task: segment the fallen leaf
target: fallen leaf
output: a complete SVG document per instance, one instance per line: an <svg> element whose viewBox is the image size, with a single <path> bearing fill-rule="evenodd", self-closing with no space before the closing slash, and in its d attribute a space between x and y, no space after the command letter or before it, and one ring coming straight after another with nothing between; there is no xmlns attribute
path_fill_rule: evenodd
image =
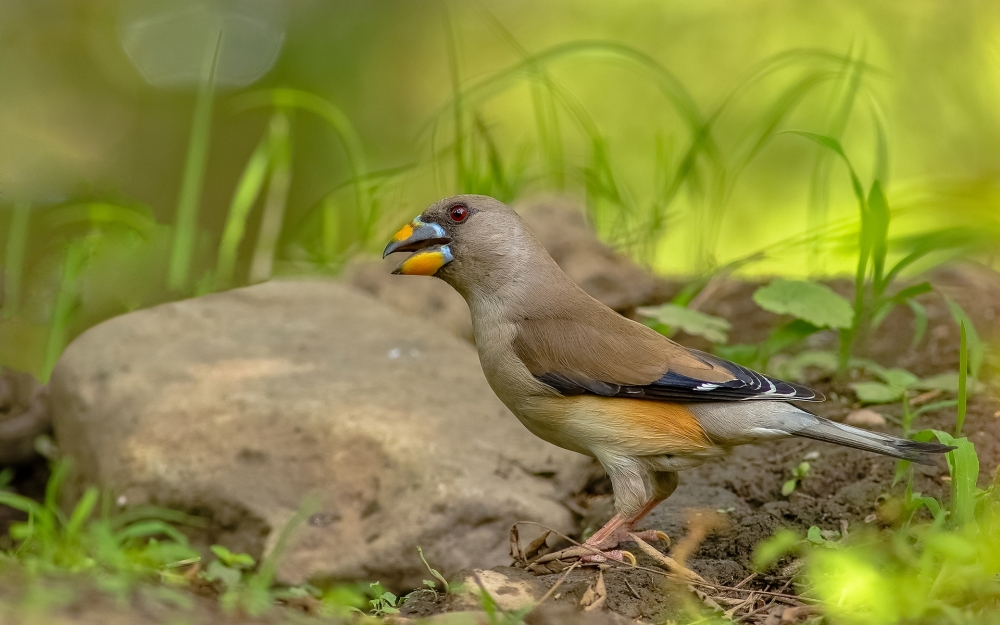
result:
<svg viewBox="0 0 1000 625"><path fill-rule="evenodd" d="M580 602L581 607L586 611L592 611L600 609L603 605L607 597L607 592L603 576L603 571L598 569L598 577L594 584L587 588Z"/></svg>

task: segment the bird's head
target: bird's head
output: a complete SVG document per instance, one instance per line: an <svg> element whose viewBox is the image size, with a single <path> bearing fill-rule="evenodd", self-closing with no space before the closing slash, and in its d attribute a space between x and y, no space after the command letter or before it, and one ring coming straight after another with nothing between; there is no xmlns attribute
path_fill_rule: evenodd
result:
<svg viewBox="0 0 1000 625"><path fill-rule="evenodd" d="M437 202L399 230L385 248L383 258L395 252L413 252L394 270L393 274L435 276L444 280L464 294L474 287L487 288L498 281L509 280L518 273L523 263L529 260L540 246L517 214L503 203L491 197L479 195L458 195Z"/></svg>

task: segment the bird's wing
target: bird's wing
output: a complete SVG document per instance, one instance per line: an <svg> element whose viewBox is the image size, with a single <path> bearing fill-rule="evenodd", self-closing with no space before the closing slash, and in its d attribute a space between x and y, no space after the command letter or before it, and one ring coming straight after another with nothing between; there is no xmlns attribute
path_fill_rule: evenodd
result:
<svg viewBox="0 0 1000 625"><path fill-rule="evenodd" d="M518 324L518 332L513 344L516 354L536 379L564 395L589 393L603 396L641 398L673 402L703 402L753 400L780 400L823 401L823 395L806 387L772 378L737 364L700 351L685 348L648 328L612 313L595 319L565 318L522 319Z"/></svg>

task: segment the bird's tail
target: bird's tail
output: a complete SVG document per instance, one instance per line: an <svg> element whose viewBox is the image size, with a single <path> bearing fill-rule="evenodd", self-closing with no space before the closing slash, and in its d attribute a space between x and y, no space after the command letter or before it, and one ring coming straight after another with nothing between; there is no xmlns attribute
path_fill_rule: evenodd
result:
<svg viewBox="0 0 1000 625"><path fill-rule="evenodd" d="M834 422L812 414L815 420L800 429L789 432L794 435L869 451L926 465L934 464L934 456L955 449L955 447L933 442L919 442L870 431Z"/></svg>
<svg viewBox="0 0 1000 625"><path fill-rule="evenodd" d="M746 401L742 402L710 402L686 405L712 439L730 445L791 436L799 436L873 452L922 464L934 464L934 456L955 448L937 443L911 441L834 422L801 409L789 403L776 401Z"/></svg>

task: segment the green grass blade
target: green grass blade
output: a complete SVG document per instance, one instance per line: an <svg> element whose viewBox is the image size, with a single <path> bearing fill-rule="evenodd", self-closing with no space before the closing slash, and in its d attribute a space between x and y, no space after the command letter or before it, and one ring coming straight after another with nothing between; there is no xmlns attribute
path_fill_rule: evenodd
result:
<svg viewBox="0 0 1000 625"><path fill-rule="evenodd" d="M272 118L270 127L271 149L271 174L268 181L268 188L264 204L261 224L250 265L249 280L250 284L269 280L272 274L275 254L283 223L285 208L291 183L291 151L290 122L287 113L279 110Z"/></svg>
<svg viewBox="0 0 1000 625"><path fill-rule="evenodd" d="M968 351L967 332L964 318L960 323L960 354L959 375L958 402L955 432L956 437L961 436L967 409L967 390L968 360Z"/></svg>
<svg viewBox="0 0 1000 625"><path fill-rule="evenodd" d="M911 349L916 349L919 344L925 336L928 324L928 314L926 308L919 302L914 299L908 299L906 302L910 308L914 316L914 331L910 346Z"/></svg>
<svg viewBox="0 0 1000 625"><path fill-rule="evenodd" d="M888 140L885 116L878 102L872 94L869 99L872 120L875 130L876 145L873 172L873 179L882 181L882 185L887 185L889 181L889 155Z"/></svg>
<svg viewBox="0 0 1000 625"><path fill-rule="evenodd" d="M14 205L5 254L3 317L8 318L17 313L20 308L25 255L29 231L31 211L31 205L26 202L19 202Z"/></svg>
<svg viewBox="0 0 1000 625"><path fill-rule="evenodd" d="M83 240L70 243L65 254L58 289L52 311L46 343L41 380L47 382L67 342L68 330L73 314L78 304L79 292L78 278L89 257L93 240Z"/></svg>
<svg viewBox="0 0 1000 625"><path fill-rule="evenodd" d="M167 285L170 290L181 292L187 291L195 245L201 191L206 168L209 148L216 73L222 42L221 30L213 50L207 61L204 77L200 82L196 98L192 125L178 203L172 250L169 264Z"/></svg>
<svg viewBox="0 0 1000 625"><path fill-rule="evenodd" d="M45 508L37 502L30 498L17 494L4 491L0 491L0 505L4 505L37 518L44 516L48 513Z"/></svg>
<svg viewBox="0 0 1000 625"><path fill-rule="evenodd" d="M348 182L352 186L359 222L357 232L369 237L379 216L376 204L373 202L366 183L369 176L362 141L346 114L338 107L330 101L308 92L289 88L279 88L265 91L252 92L241 96L232 103L237 110L265 106L271 106L288 111L301 110L314 114L324 121L334 132L342 146L351 171L351 175ZM338 241L331 239L323 239L323 249L337 249ZM323 231L324 235L337 233L334 228Z"/></svg>
<svg viewBox="0 0 1000 625"><path fill-rule="evenodd" d="M84 524L90 517L97 503L99 495L99 490L92 486L87 488L83 495L72 512L66 525L66 534L71 537L77 535L82 528Z"/></svg>
<svg viewBox="0 0 1000 625"><path fill-rule="evenodd" d="M131 524L122 529L115 534L117 540L121 543L136 539L149 538L162 535L168 537L176 542L183 544L187 544L188 540L186 536L175 528L165 522L157 520L148 520Z"/></svg>
<svg viewBox="0 0 1000 625"><path fill-rule="evenodd" d="M269 590L276 574L278 564L287 546L288 541L295 529L320 509L319 502L308 498L291 519L283 527L273 548L263 559L259 568L250 578L247 582L249 600L250 604L246 606L248 612L253 616L259 614L270 607L271 600Z"/></svg>
<svg viewBox="0 0 1000 625"><path fill-rule="evenodd" d="M945 296L944 298L949 308L955 323L960 326L964 325L967 335L968 368L968 372L974 380L979 380L979 373L985 354L985 345L981 339L977 330L968 315L959 304L949 297Z"/></svg>
<svg viewBox="0 0 1000 625"><path fill-rule="evenodd" d="M239 249L244 236L250 213L264 186L271 157L272 141L271 131L267 131L256 147L246 165L236 188L230 207L219 248L216 275L216 288L220 290L232 286Z"/></svg>
<svg viewBox="0 0 1000 625"><path fill-rule="evenodd" d="M791 130L786 132L804 137L836 153L845 164L849 172L852 188L859 205L860 225L858 261L855 276L854 327L840 331L840 373L845 372L849 362L853 344L865 322L865 279L871 252L870 242L872 238L865 229L869 227L867 199L861 182L853 166L838 140L832 137L806 131Z"/></svg>
<svg viewBox="0 0 1000 625"><path fill-rule="evenodd" d="M887 285L883 280L885 261L888 250L888 234L890 219L889 207L879 180L874 180L868 198L867 223L863 223L862 228L869 240L868 246L871 251L871 259L873 270L872 280L875 298L879 298Z"/></svg>
<svg viewBox="0 0 1000 625"><path fill-rule="evenodd" d="M264 200L264 208L256 243L250 263L250 283L262 282L270 279L274 264L274 258L285 217L285 206L288 201L288 192L292 182L292 153L290 124L287 113L279 111L271 119L271 175L267 183L267 196Z"/></svg>

